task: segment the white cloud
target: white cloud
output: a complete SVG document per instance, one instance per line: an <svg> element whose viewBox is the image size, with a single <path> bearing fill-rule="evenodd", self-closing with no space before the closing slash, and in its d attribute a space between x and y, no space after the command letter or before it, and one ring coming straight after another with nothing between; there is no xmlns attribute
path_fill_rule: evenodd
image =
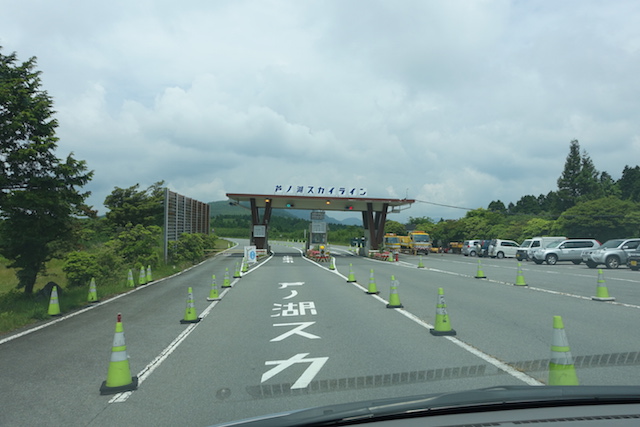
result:
<svg viewBox="0 0 640 427"><path fill-rule="evenodd" d="M598 168L618 177L624 166L639 158L640 60L638 56L640 5L631 0L612 3L582 0L553 3L538 1L334 1L314 2L274 1L115 2L95 5L77 0L63 3L31 0L4 3L0 23L3 52L17 51L21 59L37 55L45 89L53 96L58 113L61 156L71 151L95 170L92 203L99 205L113 187L146 186L163 179L181 193L205 201L223 199L225 192L268 192L277 184L365 185L373 196L414 198L447 205L478 208L500 198L505 204L527 194L544 194L554 190L572 139L578 139ZM418 203L405 216L460 217L466 211Z"/></svg>

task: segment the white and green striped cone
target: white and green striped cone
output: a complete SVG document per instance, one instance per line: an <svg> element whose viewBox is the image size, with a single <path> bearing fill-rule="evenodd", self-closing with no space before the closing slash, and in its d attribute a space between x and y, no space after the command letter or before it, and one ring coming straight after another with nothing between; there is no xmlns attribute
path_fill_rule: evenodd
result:
<svg viewBox="0 0 640 427"><path fill-rule="evenodd" d="M424 266L422 255L421 255L419 259L419 262L417 268L425 268L425 264Z"/></svg>
<svg viewBox="0 0 640 427"><path fill-rule="evenodd" d="M90 281L88 296L87 302L92 303L96 303L100 300L98 300L96 285L95 280L93 277Z"/></svg>
<svg viewBox="0 0 640 427"><path fill-rule="evenodd" d="M135 287L135 284L132 271L133 270L129 269L128 274L127 282L127 286L132 288Z"/></svg>
<svg viewBox="0 0 640 427"><path fill-rule="evenodd" d="M374 271L372 268L370 271L370 275L368 289L367 294L380 294L377 290L377 288L374 276Z"/></svg>
<svg viewBox="0 0 640 427"><path fill-rule="evenodd" d="M598 269L598 274L597 287L596 296L592 296L592 300L599 301L613 301L616 299L610 296L605 282L602 269Z"/></svg>
<svg viewBox="0 0 640 427"><path fill-rule="evenodd" d="M483 279L488 277L484 274L482 267L481 262L482 261L478 260L477 271L475 278L478 279Z"/></svg>
<svg viewBox="0 0 640 427"><path fill-rule="evenodd" d="M403 305L401 304L397 289L399 283L392 274L391 279L391 287L390 292L389 303L385 306L388 308L403 308Z"/></svg>
<svg viewBox="0 0 640 427"><path fill-rule="evenodd" d="M228 268L225 268L225 272L223 281L222 288L227 288L231 287L230 277L229 276L229 272Z"/></svg>
<svg viewBox="0 0 640 427"><path fill-rule="evenodd" d="M241 277L240 266L240 265L237 261L235 271L233 277L235 278L239 278Z"/></svg>
<svg viewBox="0 0 640 427"><path fill-rule="evenodd" d="M445 303L443 288L438 288L438 300L436 308L436 319L434 328L430 329L430 333L435 336L451 336L456 335L456 331L452 329L450 323L449 316L446 309L446 301Z"/></svg>
<svg viewBox="0 0 640 427"><path fill-rule="evenodd" d="M521 264L522 263L518 262L518 267L516 280L515 285L518 286L527 286L523 274Z"/></svg>
<svg viewBox="0 0 640 427"><path fill-rule="evenodd" d="M349 273L348 277L347 282L352 283L352 282L356 282L356 279L353 271L352 264L349 264Z"/></svg>
<svg viewBox="0 0 640 427"><path fill-rule="evenodd" d="M330 262L329 269L331 270L335 270L335 266L334 257L331 257Z"/></svg>
<svg viewBox="0 0 640 427"><path fill-rule="evenodd" d="M549 363L549 370L548 385L579 385L571 352L561 316L553 316L553 330L551 350L551 355Z"/></svg>
<svg viewBox="0 0 640 427"><path fill-rule="evenodd" d="M124 332L120 313L118 313L111 355L110 363L108 368L107 379L102 384L100 388L100 394L105 395L114 394L126 391L131 391L136 389L138 385L138 378L135 376L131 376L128 357L126 351Z"/></svg>
<svg viewBox="0 0 640 427"><path fill-rule="evenodd" d="M216 276L212 274L212 281L210 293L208 298L206 299L209 301L213 301L218 300L220 299L217 287L216 280Z"/></svg>
<svg viewBox="0 0 640 427"><path fill-rule="evenodd" d="M180 320L180 323L184 324L189 323L198 323L202 319L197 316L193 294L192 287L189 287L188 290L187 302L186 306L184 319Z"/></svg>
<svg viewBox="0 0 640 427"><path fill-rule="evenodd" d="M152 277L152 273L150 265L147 266L146 275L146 281L147 283L151 283L153 281Z"/></svg>
<svg viewBox="0 0 640 427"><path fill-rule="evenodd" d="M141 266L139 274L139 280L138 284L141 285L143 285L147 283L146 276L146 271L144 267L145 266Z"/></svg>
<svg viewBox="0 0 640 427"><path fill-rule="evenodd" d="M249 269L248 267L248 263L246 259L247 258L243 258L242 269L242 273L247 273Z"/></svg>
<svg viewBox="0 0 640 427"><path fill-rule="evenodd" d="M61 311L59 303L58 295L57 286L53 286L51 292L50 296L50 300L47 314L51 316L59 316L61 315Z"/></svg>

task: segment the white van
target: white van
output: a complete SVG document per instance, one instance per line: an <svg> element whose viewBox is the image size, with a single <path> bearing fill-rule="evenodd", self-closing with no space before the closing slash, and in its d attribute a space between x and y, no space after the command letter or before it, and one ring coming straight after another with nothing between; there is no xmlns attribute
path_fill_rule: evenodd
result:
<svg viewBox="0 0 640 427"><path fill-rule="evenodd" d="M552 243L558 241L566 240L568 238L561 236L542 236L540 237L535 237L524 241L517 250L516 257L518 261L531 259L529 253L539 248L543 248Z"/></svg>

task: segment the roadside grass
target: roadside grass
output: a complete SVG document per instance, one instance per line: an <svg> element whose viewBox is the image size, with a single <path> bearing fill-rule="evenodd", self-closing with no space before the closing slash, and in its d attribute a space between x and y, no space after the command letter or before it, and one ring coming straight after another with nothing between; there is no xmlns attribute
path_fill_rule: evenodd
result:
<svg viewBox="0 0 640 427"><path fill-rule="evenodd" d="M62 270L63 260L53 260L47 264L47 272L41 277L39 276L32 295L25 295L23 291L16 289L17 281L14 269L7 268L8 261L0 257L0 335L50 318L48 311L50 294L43 295L39 292L48 282L53 281L60 286L59 302L61 313L64 314L87 306L89 286L67 288L67 280ZM124 271L116 283L96 283L96 289L99 301L101 301L131 290L127 285L128 271ZM174 274L191 265L184 265L162 264L152 271L153 280L157 280ZM228 248L228 241L221 239L217 239L215 249L207 253L210 257ZM134 282L138 283L138 271L132 269Z"/></svg>

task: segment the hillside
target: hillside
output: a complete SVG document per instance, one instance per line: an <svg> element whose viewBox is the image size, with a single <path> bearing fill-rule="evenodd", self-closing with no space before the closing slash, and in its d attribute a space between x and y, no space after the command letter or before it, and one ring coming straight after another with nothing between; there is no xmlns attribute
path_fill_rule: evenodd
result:
<svg viewBox="0 0 640 427"><path fill-rule="evenodd" d="M228 201L217 201L215 202L209 202L212 217L220 215L250 215L250 211L248 205L244 207L236 205L230 205ZM283 217L303 219L308 221L310 217L310 211L306 210L288 209L274 209L271 215ZM326 222L331 224L354 225L360 226L363 222L357 218L348 218L341 220L334 218L329 215L326 215Z"/></svg>

